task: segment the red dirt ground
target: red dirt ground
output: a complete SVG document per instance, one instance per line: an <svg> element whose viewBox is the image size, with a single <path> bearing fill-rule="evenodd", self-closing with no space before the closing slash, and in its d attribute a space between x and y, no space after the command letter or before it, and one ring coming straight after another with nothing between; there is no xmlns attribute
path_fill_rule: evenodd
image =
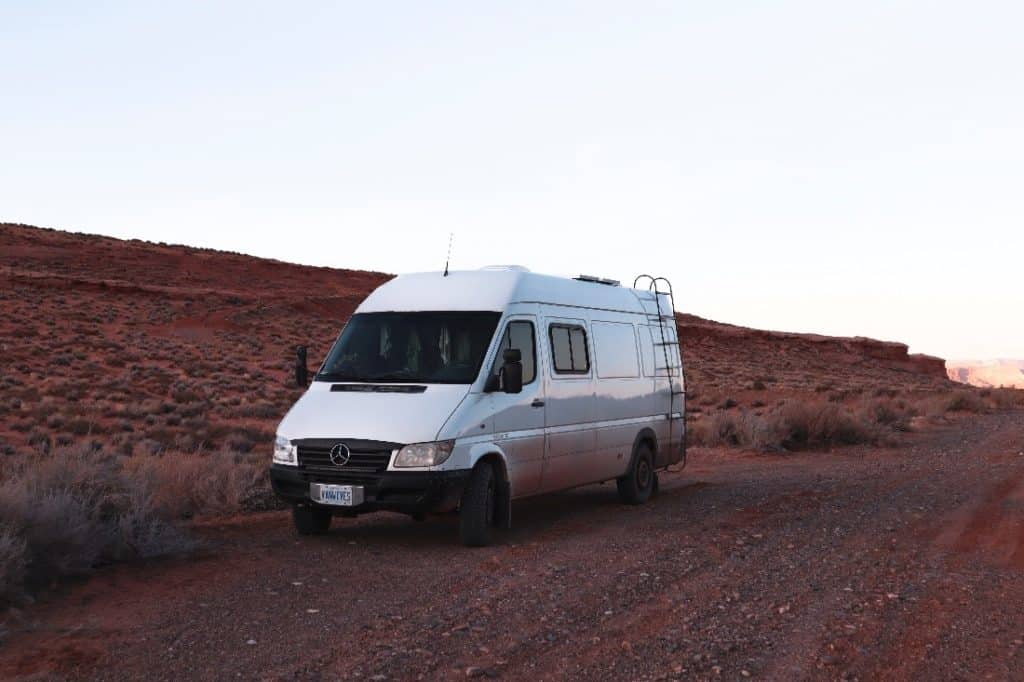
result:
<svg viewBox="0 0 1024 682"><path fill-rule="evenodd" d="M1024 411L971 417L921 434L897 449L850 448L835 452L775 456L697 449L686 471L663 476L660 495L643 507L619 505L612 486L592 486L515 505L515 528L491 548L470 551L458 545L451 518L418 523L399 515L380 514L337 522L326 538L297 538L284 512L245 516L199 528L209 547L200 558L111 567L6 620L13 633L0 651L0 677L32 679L460 679L475 675L516 679L861 679L927 680L1024 679Z"/></svg>

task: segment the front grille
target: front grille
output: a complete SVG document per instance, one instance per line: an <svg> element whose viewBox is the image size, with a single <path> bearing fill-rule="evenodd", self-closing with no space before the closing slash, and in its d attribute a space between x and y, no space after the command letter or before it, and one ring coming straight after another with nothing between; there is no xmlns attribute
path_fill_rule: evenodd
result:
<svg viewBox="0 0 1024 682"><path fill-rule="evenodd" d="M351 439L303 439L294 441L297 447L299 473L305 480L315 482L360 485L374 489L389 465L392 451L402 446L396 443ZM339 443L344 443L350 449L350 460L345 464L339 467L330 461L330 450Z"/></svg>

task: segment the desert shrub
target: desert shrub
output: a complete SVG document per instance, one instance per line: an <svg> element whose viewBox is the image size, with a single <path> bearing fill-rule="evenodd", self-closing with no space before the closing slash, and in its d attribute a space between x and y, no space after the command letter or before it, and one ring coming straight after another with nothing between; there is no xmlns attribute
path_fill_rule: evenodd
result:
<svg viewBox="0 0 1024 682"><path fill-rule="evenodd" d="M223 514L238 511L245 500L262 481L267 472L263 459L224 450L204 453L166 453L158 456L134 458L126 461L126 468L134 478L146 482L146 489L152 491L152 503L172 518L186 518L198 515Z"/></svg>
<svg viewBox="0 0 1024 682"><path fill-rule="evenodd" d="M93 422L87 419L81 418L76 418L67 422L66 427L73 434L81 436L87 435L93 432L95 427Z"/></svg>
<svg viewBox="0 0 1024 682"><path fill-rule="evenodd" d="M279 407L271 403L264 402L252 403L242 406L238 411L239 416L250 418L265 419L278 418L282 416L283 410Z"/></svg>
<svg viewBox="0 0 1024 682"><path fill-rule="evenodd" d="M23 545L25 580L10 581L0 598L11 599L24 589L45 585L57 578L84 573L99 563L137 556L151 556L185 549L190 545L182 531L172 526L170 519L161 516L140 497L147 494L136 482L128 479L115 458L86 448L62 450L51 455L28 459L7 475L0 487L0 522L8 535ZM150 540L156 536L163 540L157 545Z"/></svg>
<svg viewBox="0 0 1024 682"><path fill-rule="evenodd" d="M712 416L696 421L688 431L688 439L690 444L710 447L721 446L737 446L743 444L740 432L739 415L722 412L718 412Z"/></svg>
<svg viewBox="0 0 1024 682"><path fill-rule="evenodd" d="M879 423L871 421L841 405L819 400L803 402L787 402L764 414L745 411L728 413L720 412L708 419L702 419L693 423L689 431L689 443L693 445L736 447L748 447L764 451L787 451L881 442L887 430Z"/></svg>
<svg viewBox="0 0 1024 682"><path fill-rule="evenodd" d="M50 436L47 432L40 430L34 430L28 437L28 445L34 448L45 454L49 452L52 446L52 442Z"/></svg>
<svg viewBox="0 0 1024 682"><path fill-rule="evenodd" d="M1004 388L1000 388L991 390L989 398L994 407L998 409L1010 409L1024 406L1024 389Z"/></svg>
<svg viewBox="0 0 1024 682"><path fill-rule="evenodd" d="M206 403L200 402L181 406L179 409L179 413L182 418L193 418L202 414L207 411L208 407Z"/></svg>
<svg viewBox="0 0 1024 682"><path fill-rule="evenodd" d="M227 437L225 445L229 450L241 453L247 453L253 450L254 444L247 434L243 433L236 433Z"/></svg>
<svg viewBox="0 0 1024 682"><path fill-rule="evenodd" d="M103 563L189 551L195 545L178 521L201 514L235 513L264 482L266 468L262 459L229 452L125 457L83 446L25 459L4 472L0 487L0 600L9 600L65 576L82 574Z"/></svg>
<svg viewBox="0 0 1024 682"><path fill-rule="evenodd" d="M948 412L965 412L978 413L987 411L987 405L979 392L972 390L958 390L953 392L944 402L944 409Z"/></svg>
<svg viewBox="0 0 1024 682"><path fill-rule="evenodd" d="M871 424L861 419L844 407L833 403L807 402L791 402L784 406L770 417L772 421L770 431L774 431L778 438L780 445L787 450L878 442L880 435L877 429Z"/></svg>
<svg viewBox="0 0 1024 682"><path fill-rule="evenodd" d="M860 410L861 416L868 422L888 427L896 431L909 431L911 419L918 414L917 408L902 400L894 400L889 397L863 401Z"/></svg>
<svg viewBox="0 0 1024 682"><path fill-rule="evenodd" d="M184 404L196 402L201 400L202 396L193 389L179 383L174 386L171 395L172 399L177 403Z"/></svg>
<svg viewBox="0 0 1024 682"><path fill-rule="evenodd" d="M163 444L161 442L148 438L143 438L136 443L138 451L146 454L153 455L160 453L165 449Z"/></svg>
<svg viewBox="0 0 1024 682"><path fill-rule="evenodd" d="M757 447L761 440L759 432L763 427L763 422L758 415L744 411L720 412L708 417L697 420L690 425L687 435L688 443L692 445L712 447Z"/></svg>

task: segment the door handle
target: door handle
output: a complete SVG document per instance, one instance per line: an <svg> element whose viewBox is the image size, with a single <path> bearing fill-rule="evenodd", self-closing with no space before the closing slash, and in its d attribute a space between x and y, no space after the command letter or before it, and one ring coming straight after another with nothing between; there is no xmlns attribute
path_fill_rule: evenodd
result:
<svg viewBox="0 0 1024 682"><path fill-rule="evenodd" d="M542 407L545 405L545 401L540 399L534 399L531 403L531 407Z"/></svg>

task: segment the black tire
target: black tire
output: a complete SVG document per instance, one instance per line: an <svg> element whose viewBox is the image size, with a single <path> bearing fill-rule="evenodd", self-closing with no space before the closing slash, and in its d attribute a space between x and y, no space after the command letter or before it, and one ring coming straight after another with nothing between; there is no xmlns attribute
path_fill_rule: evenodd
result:
<svg viewBox="0 0 1024 682"><path fill-rule="evenodd" d="M637 505L645 503L652 495L656 487L656 474L654 470L654 460L653 453L647 443L642 443L638 446L636 454L626 475L616 480L619 497L623 503Z"/></svg>
<svg viewBox="0 0 1024 682"><path fill-rule="evenodd" d="M497 489L494 470L488 463L480 463L474 469L464 490L459 510L460 526L460 537L463 544L470 547L483 547L491 543L492 531L495 524Z"/></svg>
<svg viewBox="0 0 1024 682"><path fill-rule="evenodd" d="M327 533L331 525L332 515L329 511L309 506L294 506L292 510L293 522L298 533L302 535L322 535Z"/></svg>

